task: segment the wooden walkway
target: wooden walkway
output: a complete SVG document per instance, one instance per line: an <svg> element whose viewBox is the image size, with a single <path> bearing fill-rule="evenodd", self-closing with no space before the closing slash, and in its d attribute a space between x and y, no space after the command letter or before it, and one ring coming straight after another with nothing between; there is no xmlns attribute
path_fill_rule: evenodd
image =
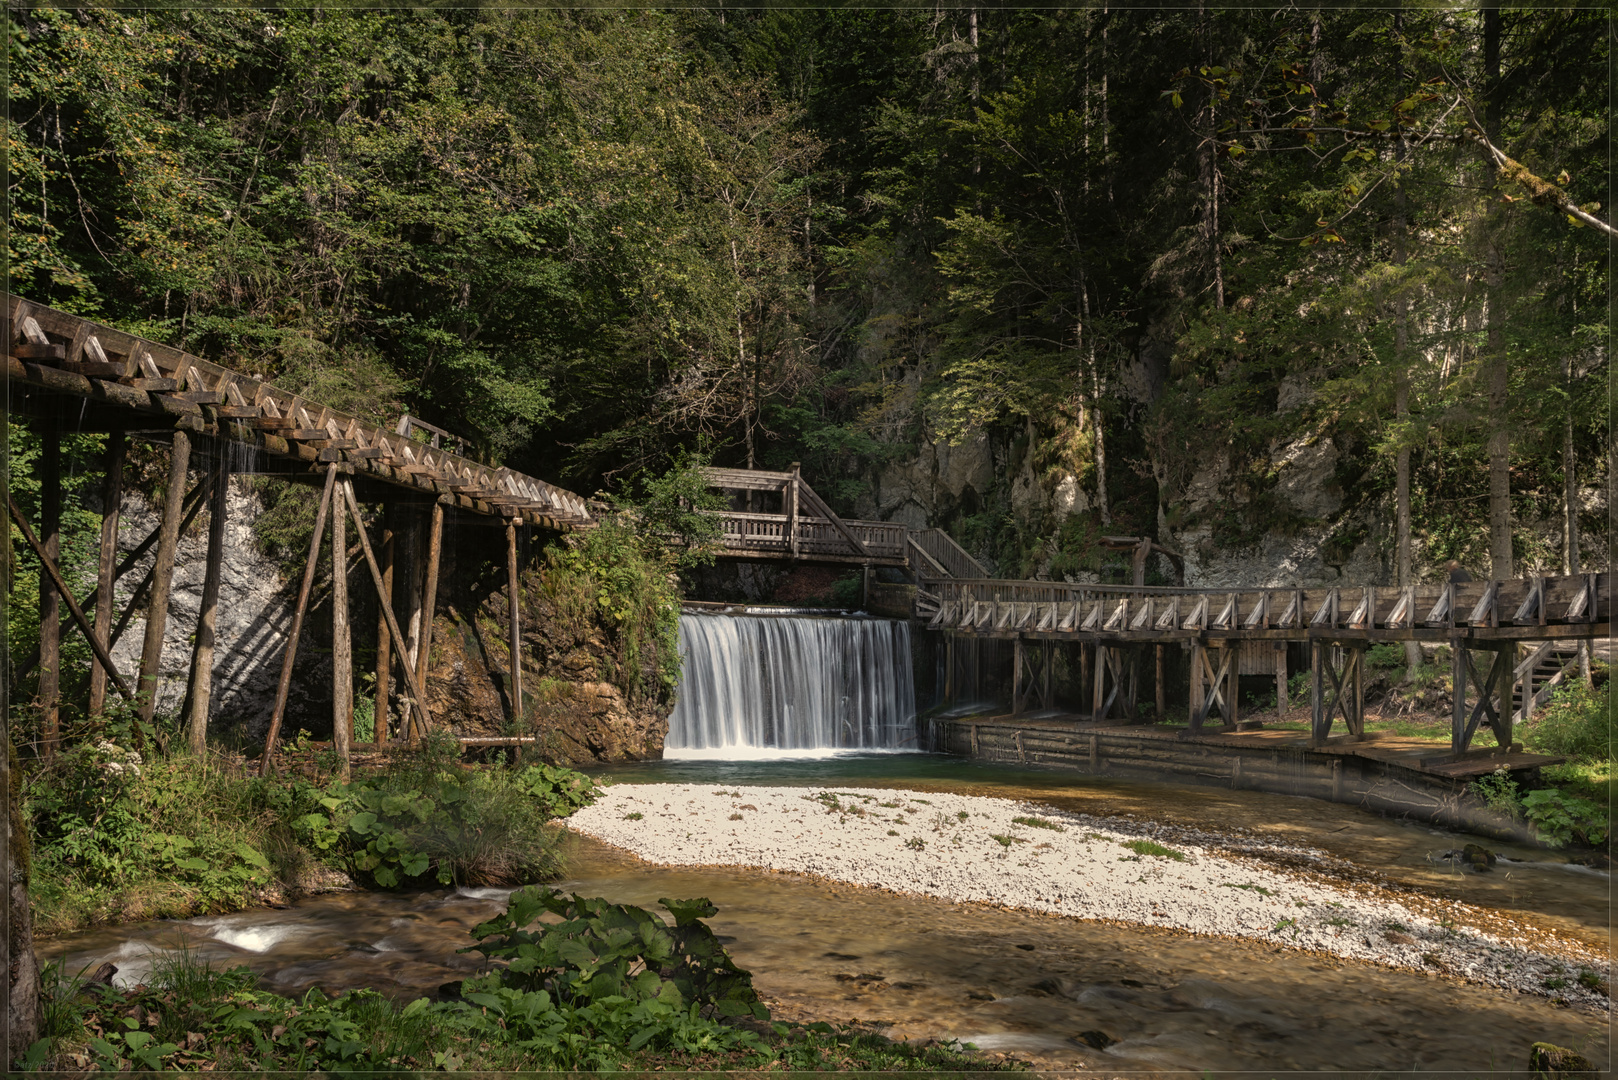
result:
<svg viewBox="0 0 1618 1080"><path fill-rule="evenodd" d="M960 639L1006 639L1012 642L1012 713L1051 708L1055 649L1077 647L1082 681L1090 684L1094 719L1137 718L1143 658L1154 660L1158 718L1163 712L1163 648L1170 643L1190 651L1189 729L1196 735L1216 711L1226 732L1239 729L1237 681L1242 673L1274 673L1280 702L1286 701L1285 643L1306 642L1311 655L1312 746L1326 746L1338 718L1351 738L1364 738L1364 651L1375 643L1410 640L1443 643L1451 647L1454 709L1450 758L1461 760L1481 724L1489 725L1502 748L1513 747L1513 720L1543 702L1575 661L1544 665L1559 643L1611 637L1612 575L1593 573L1401 588L1383 586L1231 590L1107 586L985 579L927 581L916 589L915 617L946 636L946 687L957 685L957 667L979 651L954 648Z"/></svg>
<svg viewBox="0 0 1618 1080"><path fill-rule="evenodd" d="M940 529L912 530L902 523L847 520L840 518L803 480L796 464L787 472L715 468L704 469L709 485L730 495L735 506L720 513L725 557L905 569L923 578L987 577L987 570Z"/></svg>
<svg viewBox="0 0 1618 1080"><path fill-rule="evenodd" d="M153 716L178 536L206 502L210 507L207 567L184 706L191 718L189 741L199 751L205 743L213 674L213 646L230 473L268 473L323 488L286 649L266 746L274 748L285 712L293 667L328 522L331 530L333 649L333 724L336 745L346 762L352 737L352 632L347 591L350 523L378 596L381 615L376 632L376 743L388 741L393 677L403 686L401 736L417 739L433 725L425 692L446 511L458 511L457 522L484 522L506 528L511 667L506 690L513 719L523 717L518 592L518 529L528 526L559 530L591 526L591 514L580 496L513 470L482 464L443 445L463 443L448 432L405 416L392 430L158 342L10 296L5 321L11 416L32 418L40 435L41 517L37 531L12 500L9 514L41 562L38 752L50 757L59 743L61 610L64 605L94 652L88 706L92 717L104 711L109 684L149 721ZM130 608L144 595L147 614L139 674L132 682L117 670L109 651L133 610L114 622L113 584L137 559L116 560L124 457L131 436L168 446L169 478L158 529L137 548L136 556L155 547L153 566ZM67 430L109 432L97 587L82 609L58 567L61 510L60 435ZM420 588L394 580L394 548L414 539L425 570ZM381 503L381 529L374 545L361 514L361 502ZM412 610L428 613L405 633L393 607L400 595ZM203 462L193 462L193 439L212 451ZM203 481L186 493L193 465L202 467ZM230 445L252 447L254 455L227 452ZM267 771L275 755L265 752L260 767Z"/></svg>

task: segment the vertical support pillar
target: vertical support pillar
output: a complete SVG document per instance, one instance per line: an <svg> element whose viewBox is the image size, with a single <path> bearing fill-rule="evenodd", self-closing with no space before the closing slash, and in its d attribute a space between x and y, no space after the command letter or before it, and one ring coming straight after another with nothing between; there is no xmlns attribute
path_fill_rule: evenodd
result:
<svg viewBox="0 0 1618 1080"><path fill-rule="evenodd" d="M328 467L324 491L318 507L303 576L285 651L269 728L259 767L259 776L268 776L273 760L273 753L283 718L289 692L292 671L315 574L327 516L333 499L337 466L333 464Z"/></svg>
<svg viewBox="0 0 1618 1080"><path fill-rule="evenodd" d="M1078 646L1080 666L1079 697L1082 703L1086 691L1090 686L1092 674L1091 669L1092 665L1091 647L1081 641Z"/></svg>
<svg viewBox="0 0 1618 1080"><path fill-rule="evenodd" d="M524 716L521 664L520 595L518 563L517 517L508 520L506 529L507 539L508 589L510 690L514 733L521 735Z"/></svg>
<svg viewBox="0 0 1618 1080"><path fill-rule="evenodd" d="M154 562L137 692L140 696L139 718L149 723L155 711L158 678L171 591L174 560L181 523L183 499L191 450L190 435L181 428L173 432L169 473L160 534Z"/></svg>
<svg viewBox="0 0 1618 1080"><path fill-rule="evenodd" d="M1094 722L1103 720L1104 690L1107 671L1107 654L1106 647L1097 642L1094 647L1094 665L1092 683L1092 711L1091 718Z"/></svg>
<svg viewBox="0 0 1618 1080"><path fill-rule="evenodd" d="M786 486L785 497L786 506L784 508L787 519L787 536L789 549L792 559L797 560L799 553L798 517L800 473L800 463L792 462L790 468L791 478Z"/></svg>
<svg viewBox="0 0 1618 1080"><path fill-rule="evenodd" d="M1468 670L1467 641L1463 637L1451 638L1452 658L1452 752L1457 755L1465 751L1467 742L1466 727L1468 715L1466 703L1469 677Z"/></svg>
<svg viewBox="0 0 1618 1080"><path fill-rule="evenodd" d="M1019 635L1013 638L1013 677L1011 701L1011 715L1016 716L1022 712L1024 648L1022 637Z"/></svg>
<svg viewBox="0 0 1618 1080"><path fill-rule="evenodd" d="M425 688L428 672L441 557L444 508L440 502L432 505L428 539L427 563L421 613L420 641L416 659L417 683ZM417 722L412 721L414 732L410 740L413 744L426 734Z"/></svg>
<svg viewBox="0 0 1618 1080"><path fill-rule="evenodd" d="M39 747L41 755L47 758L54 757L59 743L60 677L60 599L47 569L42 562L38 579L40 651L38 694L40 712ZM40 425L41 543L46 557L54 563L60 563L60 428L54 409Z"/></svg>
<svg viewBox="0 0 1618 1080"><path fill-rule="evenodd" d="M331 523L332 577L332 635L333 744L340 761L340 776L346 783L350 770L350 749L352 738L352 663L349 600L347 584L346 503L339 492L333 499ZM363 528L363 523L356 521L356 528Z"/></svg>
<svg viewBox="0 0 1618 1080"><path fill-rule="evenodd" d="M219 459L209 506L210 517L204 581L194 645L187 699L187 709L189 713L188 742L193 753L202 754L206 749L207 728L211 710L211 687L217 620L217 605L221 578L225 520L227 513L229 474L229 449L222 443L216 443Z"/></svg>
<svg viewBox="0 0 1618 1080"><path fill-rule="evenodd" d="M1288 653L1287 642L1276 642L1278 654L1275 658L1275 669L1278 719L1283 717L1288 710L1290 705L1288 698L1288 665L1287 661Z"/></svg>
<svg viewBox="0 0 1618 1080"><path fill-rule="evenodd" d="M1206 666L1206 648L1200 640L1193 640L1191 644L1189 694L1189 726L1192 731L1200 730L1200 723L1205 702L1204 683L1204 670Z"/></svg>
<svg viewBox="0 0 1618 1080"><path fill-rule="evenodd" d="M1164 646L1158 643L1154 648L1155 670L1155 706L1154 721L1161 723L1166 717L1166 705L1164 675Z"/></svg>
<svg viewBox="0 0 1618 1080"><path fill-rule="evenodd" d="M1223 719L1223 726L1230 730L1235 730L1239 722L1239 686L1242 644L1238 639L1227 643L1225 692L1223 699L1225 715Z"/></svg>
<svg viewBox="0 0 1618 1080"><path fill-rule="evenodd" d="M872 575L872 567L868 564L862 567L861 576L860 609L864 611L868 610Z"/></svg>
<svg viewBox="0 0 1618 1080"><path fill-rule="evenodd" d="M1366 642L1360 641L1352 645L1349 660L1353 670L1350 692L1351 696L1353 724L1351 733L1357 738L1364 738L1364 678Z"/></svg>
<svg viewBox="0 0 1618 1080"><path fill-rule="evenodd" d="M1310 643L1311 675L1311 732L1313 745L1323 745L1329 731L1329 727L1324 714L1323 664L1327 661L1325 642L1311 638Z"/></svg>
<svg viewBox="0 0 1618 1080"><path fill-rule="evenodd" d="M1503 756L1509 754L1514 734L1512 688L1512 675L1514 668L1515 644L1505 644L1500 646L1497 656L1497 664L1499 671L1499 680L1496 693L1500 696L1495 733L1500 746L1499 753Z"/></svg>
<svg viewBox="0 0 1618 1080"><path fill-rule="evenodd" d="M1048 710L1054 707L1053 692L1053 643L1047 639L1041 642L1042 666L1042 676L1043 682L1041 707Z"/></svg>
<svg viewBox="0 0 1618 1080"><path fill-rule="evenodd" d="M387 742L391 703L392 655L394 647L393 636L389 629L387 615L379 604L373 716L373 743L379 746ZM391 604L394 593L395 530L398 505L392 500L385 500L383 504L380 559L384 597Z"/></svg>
<svg viewBox="0 0 1618 1080"><path fill-rule="evenodd" d="M105 463L105 480L102 493L103 511L99 551L98 579L94 624L97 639L104 648L109 648L113 614L113 590L118 551L118 534L122 487L122 472L127 442L124 431L116 430L109 434ZM108 681L106 669L97 659L92 659L88 711L91 716L98 716L104 711Z"/></svg>

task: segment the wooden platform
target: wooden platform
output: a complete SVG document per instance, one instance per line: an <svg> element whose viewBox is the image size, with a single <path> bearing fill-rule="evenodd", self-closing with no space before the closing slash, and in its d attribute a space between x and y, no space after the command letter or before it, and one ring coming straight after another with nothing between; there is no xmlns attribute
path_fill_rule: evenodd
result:
<svg viewBox="0 0 1618 1080"><path fill-rule="evenodd" d="M1469 782L1502 766L1522 776L1566 759L1516 751L1503 755L1484 749L1454 758L1440 742L1374 732L1362 739L1344 736L1311 747L1308 732L1263 728L1193 734L1183 725L1134 725L1092 721L1079 713L1037 717L1007 715L924 721L924 737L930 734L935 748L977 760L1068 769L1095 775L1137 776L1309 796L1500 836L1512 828L1465 793Z"/></svg>

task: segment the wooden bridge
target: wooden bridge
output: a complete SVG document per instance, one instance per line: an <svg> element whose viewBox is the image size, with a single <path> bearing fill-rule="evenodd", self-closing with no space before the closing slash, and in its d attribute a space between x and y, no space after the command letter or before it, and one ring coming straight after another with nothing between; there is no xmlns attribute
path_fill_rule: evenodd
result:
<svg viewBox="0 0 1618 1080"><path fill-rule="evenodd" d="M351 519L380 601L376 690L377 742L386 742L393 669L409 691L405 734L416 736L432 725L424 691L446 511L462 522L506 527L512 660L508 695L513 716L523 716L517 594L517 529L529 526L563 530L591 524L591 514L580 496L519 472L480 463L442 444L463 445L449 433L406 416L391 430L159 342L154 342L10 295L5 323L11 414L32 419L41 435L40 476L43 512L37 533L12 500L10 515L41 562L40 752L49 755L58 743L60 605L93 647L90 712L103 710L108 683L152 719L178 536L206 501L211 507L207 568L186 703L198 747L207 723L228 480L232 472L268 473L323 488L283 664L267 745L273 748L285 710L292 670L327 520L332 530L335 742L345 756L352 730L351 655L347 592L347 522ZM114 627L113 583L136 562L132 555L115 567L124 457L130 436L169 447L169 479L159 527L135 552L156 549L154 565L129 608L145 596L148 613L139 674L132 683L116 669L109 652L130 611ZM59 435L64 428L109 432L99 570L90 620L63 579L58 560L61 498ZM426 568L422 593L405 598L415 609L429 613L406 636L394 612L394 533L417 536ZM360 515L362 502L381 503L383 526L374 546ZM194 441L207 451L203 481L187 493ZM427 514L426 529L406 527L411 509ZM255 448L252 456L221 452L228 443Z"/></svg>
<svg viewBox="0 0 1618 1080"><path fill-rule="evenodd" d="M1531 759L1513 744L1513 720L1542 703L1575 661L1556 651L1559 643L1611 637L1612 589L1610 573L1593 573L1399 588L1385 586L1219 590L1090 585L985 579L921 580L916 594L915 617L946 636L948 683L968 653L954 644L965 639L1009 639L1013 644L1012 713L1052 708L1053 648L1075 644L1092 690L1091 721L1107 721L1117 710L1125 720L1136 721L1141 659L1151 650L1156 659L1157 718L1163 717L1163 648L1169 642L1189 648L1191 665L1188 735L1199 735L1216 709L1226 733L1239 730L1237 680L1242 673L1274 673L1279 705L1286 702L1285 644L1307 642L1311 658L1311 746L1324 747L1340 718L1350 740L1364 740L1364 651L1373 644L1392 641L1439 642L1451 647L1454 694L1451 753L1446 765L1471 755L1493 755L1477 771ZM1482 723L1496 736L1497 748L1472 752L1469 744Z"/></svg>
<svg viewBox="0 0 1618 1080"><path fill-rule="evenodd" d="M795 463L789 472L712 468L703 470L710 486L730 494L734 507L719 513L722 525L724 557L897 568L928 577L987 577L987 570L940 529L912 530L902 523L843 520L803 480Z"/></svg>

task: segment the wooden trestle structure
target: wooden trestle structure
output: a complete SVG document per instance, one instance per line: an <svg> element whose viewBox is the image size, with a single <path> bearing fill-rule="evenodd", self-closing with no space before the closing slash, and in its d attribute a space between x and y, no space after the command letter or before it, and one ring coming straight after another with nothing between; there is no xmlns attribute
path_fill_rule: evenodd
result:
<svg viewBox="0 0 1618 1080"><path fill-rule="evenodd" d="M213 675L213 646L229 478L234 471L272 474L323 488L285 653L261 769L267 772L286 708L294 662L328 520L332 550L334 742L346 761L352 734L352 669L347 589L348 527L350 519L379 601L376 742L385 742L395 668L408 697L404 735L417 738L432 726L425 691L446 513L463 522L505 525L507 545L511 664L508 697L514 717L524 715L519 662L518 529L564 530L593 524L586 502L575 494L513 470L485 465L442 446L455 436L407 416L391 430L174 348L10 295L5 320L11 415L33 417L41 438L42 519L37 533L12 500L9 512L43 566L40 587L40 753L52 754L59 740L60 609L64 603L94 652L89 707L93 716L104 711L108 681L148 722L153 715L178 536L206 503L210 508L207 566L185 703L192 745L204 744ZM108 432L98 580L85 614L59 572L60 435L69 416L76 432ZM169 446L169 472L158 529L120 562L116 555L124 457L131 436ZM417 539L426 571L408 599L419 614L407 633L394 612L394 555L402 535ZM132 680L116 669L110 649L140 606L148 612L139 672ZM113 584L155 547L153 568L120 617L113 618ZM196 487L186 488L195 447L210 447L213 466ZM373 545L362 517L362 502L382 505L380 545ZM229 444L255 448L257 455L232 455Z"/></svg>
<svg viewBox="0 0 1618 1080"><path fill-rule="evenodd" d="M1607 572L1409 587L1208 590L923 577L916 593L914 617L946 637L946 686L960 682L954 670L957 641L1009 638L1014 644L1011 716L1055 706L1051 691L1052 650L1067 642L1080 645L1081 682L1093 687L1089 723L1137 722L1142 661L1155 660L1158 720L1163 718L1163 650L1169 643L1190 651L1190 690L1186 737L1200 737L1217 710L1223 737L1245 729L1238 716L1237 678L1244 670L1274 673L1281 707L1286 704L1286 643L1307 643L1311 660L1311 747L1364 740L1364 652L1375 643L1416 640L1450 646L1454 689L1450 755L1424 764L1444 767L1475 757L1480 772L1500 763L1486 758L1527 758L1513 742L1513 719L1530 712L1568 668L1556 668L1544 679L1545 659L1559 643L1611 637L1612 579ZM1481 725L1492 730L1498 746L1473 752L1470 744ZM1332 735L1340 719L1345 735Z"/></svg>

